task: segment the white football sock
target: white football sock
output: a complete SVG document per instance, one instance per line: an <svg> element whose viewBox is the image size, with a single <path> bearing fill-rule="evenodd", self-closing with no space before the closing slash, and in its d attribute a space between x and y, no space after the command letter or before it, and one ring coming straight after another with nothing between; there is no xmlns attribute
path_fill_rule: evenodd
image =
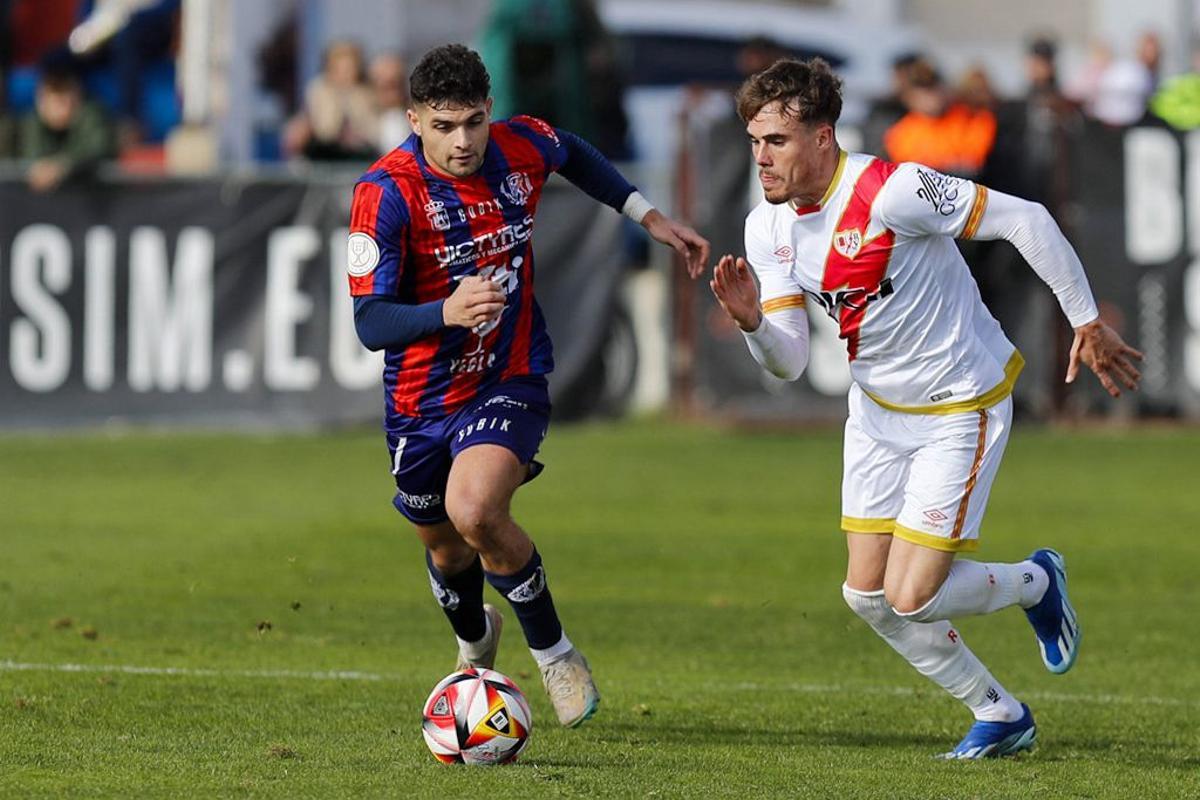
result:
<svg viewBox="0 0 1200 800"><path fill-rule="evenodd" d="M488 648L491 643L493 632L493 625L485 612L484 616L485 626L485 632L483 637L477 642L468 642L456 636L458 642L460 653L468 660L473 662L479 660L485 655Z"/></svg>
<svg viewBox="0 0 1200 800"><path fill-rule="evenodd" d="M964 616L987 614L1015 604L1027 609L1041 600L1049 584L1048 575L1042 567L1030 561L1011 564L956 560L952 565L946 578L936 595L922 608L900 615L915 622L928 622L953 619Z"/></svg>
<svg viewBox="0 0 1200 800"><path fill-rule="evenodd" d="M913 622L895 613L881 591L861 592L843 584L843 595L848 605L876 631L884 640L916 669L969 707L977 720L1010 722L1019 719L1023 713L1020 703L997 681L965 644L956 630L946 620L927 623Z"/></svg>
<svg viewBox="0 0 1200 800"><path fill-rule="evenodd" d="M530 651L539 666L555 661L563 657L573 649L573 645L564 632L561 637L558 643L546 649L538 649L530 648Z"/></svg>

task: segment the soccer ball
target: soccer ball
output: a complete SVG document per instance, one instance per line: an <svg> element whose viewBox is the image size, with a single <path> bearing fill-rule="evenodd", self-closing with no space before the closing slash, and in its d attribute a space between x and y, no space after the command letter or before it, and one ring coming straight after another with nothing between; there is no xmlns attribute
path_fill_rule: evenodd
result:
<svg viewBox="0 0 1200 800"><path fill-rule="evenodd" d="M422 730L426 743L435 757L444 763L461 763L483 765L503 764L515 760L527 744L532 725L532 716L527 700L514 682L504 675L493 670L474 668L450 674L437 684L424 705Z"/></svg>

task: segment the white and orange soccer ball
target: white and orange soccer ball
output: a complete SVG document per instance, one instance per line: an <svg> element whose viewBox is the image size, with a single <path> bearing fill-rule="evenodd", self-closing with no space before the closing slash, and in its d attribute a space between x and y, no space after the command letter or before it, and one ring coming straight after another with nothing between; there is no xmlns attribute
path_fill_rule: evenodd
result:
<svg viewBox="0 0 1200 800"><path fill-rule="evenodd" d="M450 674L437 684L424 705L422 730L426 743L436 758L445 763L461 763L481 765L503 764L515 760L527 744L532 726L532 716L527 700L514 682L504 675L493 670L472 668Z"/></svg>

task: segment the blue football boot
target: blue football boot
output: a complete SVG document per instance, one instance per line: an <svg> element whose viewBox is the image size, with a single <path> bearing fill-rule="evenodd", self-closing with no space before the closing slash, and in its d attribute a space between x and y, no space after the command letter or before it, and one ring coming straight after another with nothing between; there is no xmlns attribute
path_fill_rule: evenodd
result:
<svg viewBox="0 0 1200 800"><path fill-rule="evenodd" d="M1037 636L1043 662L1050 673L1061 674L1066 672L1075 664L1081 633L1076 614L1068 599L1064 558L1053 549L1043 548L1033 552L1029 559L1043 568L1049 576L1049 584L1044 596L1037 604L1024 610Z"/></svg>
<svg viewBox="0 0 1200 800"><path fill-rule="evenodd" d="M946 759L977 759L1001 757L1032 749L1036 739L1036 726L1031 712L1028 706L1022 702L1023 716L1014 722L976 721L965 736L952 751L941 756Z"/></svg>

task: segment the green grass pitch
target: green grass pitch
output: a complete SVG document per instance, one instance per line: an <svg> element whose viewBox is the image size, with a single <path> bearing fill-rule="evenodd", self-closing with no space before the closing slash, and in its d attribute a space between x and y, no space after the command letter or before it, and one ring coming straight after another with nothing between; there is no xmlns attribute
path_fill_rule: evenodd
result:
<svg viewBox="0 0 1200 800"><path fill-rule="evenodd" d="M370 430L308 436L163 435L7 437L0 446L0 797L524 798L528 797L1075 798L1200 797L1200 611L1196 591L1200 551L1200 431L1184 429L1066 432L1018 426L992 496L978 559L1012 561L1045 544L1065 553L1085 636L1078 665L1065 677L1045 672L1023 615L1016 608L959 624L966 640L1008 688L1031 704L1039 723L1039 747L1020 759L947 764L931 757L953 745L969 725L969 714L901 662L841 601L845 546L837 528L841 454L838 431L744 434L655 422L555 427L541 452L549 470L518 495L514 513L538 541L566 630L591 659L604 700L598 717L574 732L557 728L512 614L497 666L523 686L535 712L533 739L518 765L492 769L442 766L429 755L419 733L420 703L453 664L453 638L431 597L418 544L392 509L383 437Z"/></svg>

